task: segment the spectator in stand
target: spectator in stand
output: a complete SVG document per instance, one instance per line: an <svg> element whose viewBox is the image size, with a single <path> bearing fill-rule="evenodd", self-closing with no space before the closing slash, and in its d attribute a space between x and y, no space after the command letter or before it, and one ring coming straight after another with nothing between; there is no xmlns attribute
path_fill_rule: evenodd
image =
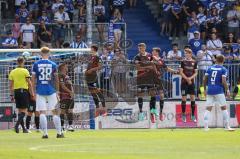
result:
<svg viewBox="0 0 240 159"><path fill-rule="evenodd" d="M52 48L51 39L52 41L52 33L49 27L45 25L45 21L43 19L40 23L40 25L37 33L38 39L38 45L39 49L41 47L47 46L45 47Z"/></svg>
<svg viewBox="0 0 240 159"><path fill-rule="evenodd" d="M70 22L73 22L74 9L74 5L73 0L63 0L65 6L65 10L68 14L70 19Z"/></svg>
<svg viewBox="0 0 240 159"><path fill-rule="evenodd" d="M27 21L25 25L24 23L21 27L21 31L20 29L21 35L21 37L23 46L25 46L25 48L32 48L34 47L34 43L36 39L35 31L35 27L32 23L31 25L31 21L30 18L27 18L26 21Z"/></svg>
<svg viewBox="0 0 240 159"><path fill-rule="evenodd" d="M212 33L211 36L211 40L210 38L207 42L207 49L212 52L213 55L215 56L221 54L221 51L223 46L222 41L218 38L217 37L215 33Z"/></svg>
<svg viewBox="0 0 240 159"><path fill-rule="evenodd" d="M168 35L166 36L170 35L170 31L172 30L172 24L170 19L171 15L171 5L170 0L163 0L162 9L163 7L162 15L161 30L161 36Z"/></svg>
<svg viewBox="0 0 240 159"><path fill-rule="evenodd" d="M15 0L15 9L17 9L21 7L21 3L24 2L26 3L24 4L27 4L27 0Z"/></svg>
<svg viewBox="0 0 240 159"><path fill-rule="evenodd" d="M51 5L51 1L39 1L42 2L38 5L40 5L39 10L40 8L40 14L42 11L46 11L48 17L50 17L52 12L51 7L52 3Z"/></svg>
<svg viewBox="0 0 240 159"><path fill-rule="evenodd" d="M232 32L234 36L234 37L238 37L239 35L239 28L240 12L238 11L237 10L237 5L234 3L232 6L231 11L230 9L227 13L228 28L228 32Z"/></svg>
<svg viewBox="0 0 240 159"><path fill-rule="evenodd" d="M28 0L28 4L29 10L31 13L34 19L37 18L38 14L39 7L39 3L38 0Z"/></svg>
<svg viewBox="0 0 240 159"><path fill-rule="evenodd" d="M86 7L85 3L81 1L82 2L78 1L77 3L78 13L78 23L86 23ZM79 26L79 30L78 34L82 37L85 37L86 31L86 25L84 24L80 24Z"/></svg>
<svg viewBox="0 0 240 159"><path fill-rule="evenodd" d="M194 34L194 38L189 41L189 44L194 56L196 56L198 51L201 50L201 47L203 43L201 38L200 40L200 32L199 31L195 31Z"/></svg>
<svg viewBox="0 0 240 159"><path fill-rule="evenodd" d="M222 1L216 0L211 0L211 1L208 6L208 9L211 10L212 8L216 8L218 13L220 14L223 9L224 9L225 5L224 1L220 2Z"/></svg>
<svg viewBox="0 0 240 159"><path fill-rule="evenodd" d="M231 45L227 45L223 47L222 55L225 57L225 63L229 63L227 64L233 63L234 60L237 60L237 57L235 53L234 55Z"/></svg>
<svg viewBox="0 0 240 159"><path fill-rule="evenodd" d="M199 22L197 18L196 12L194 11L192 12L191 13L191 17L188 17L188 26L189 24L188 33L188 41L192 39L193 37L194 39L194 35L193 35L195 31L199 31Z"/></svg>
<svg viewBox="0 0 240 159"><path fill-rule="evenodd" d="M105 16L105 7L102 2L102 0L97 0L97 3L94 7L95 22L98 23L105 23L106 19ZM100 43L104 42L104 24L97 24L97 28L99 33L99 37Z"/></svg>
<svg viewBox="0 0 240 159"><path fill-rule="evenodd" d="M66 24L67 23L70 21L68 14L69 13L64 12L64 6L62 5L60 5L58 10L54 15L54 22L57 23L54 27L53 30L54 37L56 42L56 47L59 49L62 44L64 40L65 36L66 28L67 27Z"/></svg>
<svg viewBox="0 0 240 159"><path fill-rule="evenodd" d="M39 24L41 21L44 21L46 25L47 24L51 23L51 21L49 17L47 15L46 11L44 10L43 9L42 14L38 19Z"/></svg>
<svg viewBox="0 0 240 159"><path fill-rule="evenodd" d="M75 39L75 41L74 41L70 44L70 48L88 48L88 45L83 41L82 40L80 35L77 35Z"/></svg>
<svg viewBox="0 0 240 159"><path fill-rule="evenodd" d="M234 43L236 43L236 41L235 37L232 32L229 32L226 39L225 39L224 43L227 43L231 45Z"/></svg>
<svg viewBox="0 0 240 159"><path fill-rule="evenodd" d="M115 44L115 48L119 48L119 43L121 39L123 26L124 20L122 17L122 16L121 12L117 9L115 9L112 19L113 25L114 34Z"/></svg>
<svg viewBox="0 0 240 159"><path fill-rule="evenodd" d="M179 5L179 0L174 0L174 4L173 2L171 10L172 16L171 14L172 24L175 24L173 25L172 25L172 29L170 35L169 40L172 40L172 38L174 34L175 30L176 32L176 40L178 40L181 26L181 15L182 9L180 3Z"/></svg>
<svg viewBox="0 0 240 159"><path fill-rule="evenodd" d="M238 37L236 41L236 43L232 44L233 51L237 56L240 61L240 37Z"/></svg>
<svg viewBox="0 0 240 159"><path fill-rule="evenodd" d="M179 50L178 45L177 43L173 43L172 46L172 50L169 51L167 55L167 59L173 61L180 61L182 58L182 52Z"/></svg>
<svg viewBox="0 0 240 159"><path fill-rule="evenodd" d="M200 71L201 69L203 73L200 75L203 75L199 77L203 77L203 76L205 72L208 68L210 66L215 62L215 58L212 53L211 51L207 50L207 48L205 44L204 43L201 47L201 51L200 49L197 53L198 67Z"/></svg>
<svg viewBox="0 0 240 159"><path fill-rule="evenodd" d="M8 31L7 33L8 37L2 42L2 47L8 49L17 48L18 47L18 43L17 40L13 35L11 31Z"/></svg>
<svg viewBox="0 0 240 159"><path fill-rule="evenodd" d="M15 16L15 21L12 26L12 30L11 28L13 36L13 37L17 39L19 43L20 39L20 35L21 33L20 32L21 28L21 24L18 22L20 22L20 18L17 16Z"/></svg>
<svg viewBox="0 0 240 159"><path fill-rule="evenodd" d="M206 37L206 17L205 10L203 6L199 6L198 11L197 18L199 26L200 36L201 34L201 39L205 41Z"/></svg>
<svg viewBox="0 0 240 159"><path fill-rule="evenodd" d="M129 2L129 7L132 8L136 7L137 3L137 0L128 0Z"/></svg>
<svg viewBox="0 0 240 159"><path fill-rule="evenodd" d="M222 21L222 18L220 17L216 8L212 8L210 11L209 15L208 15L206 20L207 24L206 26L208 34L209 33L210 33L212 29L213 28L217 28L215 29L220 30L219 27L220 29L220 25Z"/></svg>
<svg viewBox="0 0 240 159"><path fill-rule="evenodd" d="M55 0L55 3L53 3L51 8L52 10L52 12L55 16L55 13L59 11L59 7L62 6L64 7L64 4L60 1L62 0Z"/></svg>
<svg viewBox="0 0 240 159"><path fill-rule="evenodd" d="M22 1L21 4L20 9L19 7L16 11L16 17L17 15L20 19L20 23L26 23L26 20L29 15L29 12L26 7L26 2Z"/></svg>

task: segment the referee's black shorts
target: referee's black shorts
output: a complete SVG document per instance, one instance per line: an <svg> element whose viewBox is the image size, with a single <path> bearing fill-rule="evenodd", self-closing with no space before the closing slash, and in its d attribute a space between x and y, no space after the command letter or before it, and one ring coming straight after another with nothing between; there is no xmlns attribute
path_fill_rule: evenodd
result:
<svg viewBox="0 0 240 159"><path fill-rule="evenodd" d="M16 108L23 109L28 108L29 106L29 91L26 89L15 89L14 92L15 104L16 102Z"/></svg>

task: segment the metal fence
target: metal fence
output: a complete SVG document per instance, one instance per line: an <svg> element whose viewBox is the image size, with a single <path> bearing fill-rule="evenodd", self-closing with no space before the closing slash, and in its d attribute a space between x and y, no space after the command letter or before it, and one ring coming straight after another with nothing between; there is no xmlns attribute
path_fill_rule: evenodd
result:
<svg viewBox="0 0 240 159"><path fill-rule="evenodd" d="M102 70L98 72L98 83L100 88L101 88L106 99L106 101L135 101L138 92L137 81L137 70L135 65L131 61L125 60L114 60L112 61L103 61L102 66ZM75 97L75 101L83 101L88 100L89 94L87 86L85 79L84 71L88 64L89 58L89 54L78 54L77 57L75 53L56 57L54 57L51 59L59 64L63 62L68 63L69 69L69 75L72 80L74 87ZM9 86L8 75L11 70L16 67L16 63L13 61L0 61L0 102L10 102L9 94L10 96ZM165 98L170 99L177 99L173 96L174 92L172 91L178 91L180 84L179 82L177 87L173 87L174 82L173 79L174 75L170 73L163 70L163 75L162 73L161 79L164 90ZM230 90L233 91L238 79L239 75L240 67L239 63L229 63L224 65L228 70L228 78ZM198 91L198 88L202 85L203 81L203 77L206 70L209 66L205 65L203 66L199 66L198 75L195 80L196 86L196 95ZM176 70L179 68L180 64L176 62L171 61L167 61L167 66L168 66ZM36 60L29 60L26 67L30 70L32 63ZM148 96L147 90L145 95Z"/></svg>

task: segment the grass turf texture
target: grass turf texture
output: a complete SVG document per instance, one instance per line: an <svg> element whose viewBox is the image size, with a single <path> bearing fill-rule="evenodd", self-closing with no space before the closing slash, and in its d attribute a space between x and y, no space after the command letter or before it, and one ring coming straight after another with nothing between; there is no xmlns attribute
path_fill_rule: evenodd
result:
<svg viewBox="0 0 240 159"><path fill-rule="evenodd" d="M158 130L135 130L110 130L88 131L78 131L65 134L66 138L57 140L55 131L51 130L49 134L49 139L41 139L41 134L33 131L31 134L22 134L24 133L17 134L12 131L0 131L0 159L81 159L129 159L143 159L147 158L152 159L181 159L179 158L188 159L240 159L240 134L239 130L232 132L227 132L222 129L212 129L208 132L205 132L201 129L180 129L172 130L168 129Z"/></svg>

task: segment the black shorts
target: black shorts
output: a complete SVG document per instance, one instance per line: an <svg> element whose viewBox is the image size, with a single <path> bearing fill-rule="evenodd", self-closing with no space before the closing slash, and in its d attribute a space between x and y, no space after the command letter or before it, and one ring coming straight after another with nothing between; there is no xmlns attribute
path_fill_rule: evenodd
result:
<svg viewBox="0 0 240 159"><path fill-rule="evenodd" d="M190 85L189 85L186 83L182 83L181 86L181 92L182 96L187 96L188 94L191 95L195 95L195 84L194 83Z"/></svg>
<svg viewBox="0 0 240 159"><path fill-rule="evenodd" d="M89 89L94 88L98 88L99 87L97 82L92 82L94 83L87 83L87 85Z"/></svg>
<svg viewBox="0 0 240 159"><path fill-rule="evenodd" d="M138 92L143 92L145 90L149 91L154 89L155 88L154 85L147 85L141 84L143 85L138 85L137 88L138 88Z"/></svg>
<svg viewBox="0 0 240 159"><path fill-rule="evenodd" d="M26 89L15 89L14 91L14 95L16 106L16 108L23 109L25 109L29 107L29 91Z"/></svg>
<svg viewBox="0 0 240 159"><path fill-rule="evenodd" d="M61 100L60 103L60 108L63 109L73 109L74 107L74 100L72 99L63 99L65 100Z"/></svg>
<svg viewBox="0 0 240 159"><path fill-rule="evenodd" d="M34 113L36 110L36 101L30 99L29 102L28 112Z"/></svg>

